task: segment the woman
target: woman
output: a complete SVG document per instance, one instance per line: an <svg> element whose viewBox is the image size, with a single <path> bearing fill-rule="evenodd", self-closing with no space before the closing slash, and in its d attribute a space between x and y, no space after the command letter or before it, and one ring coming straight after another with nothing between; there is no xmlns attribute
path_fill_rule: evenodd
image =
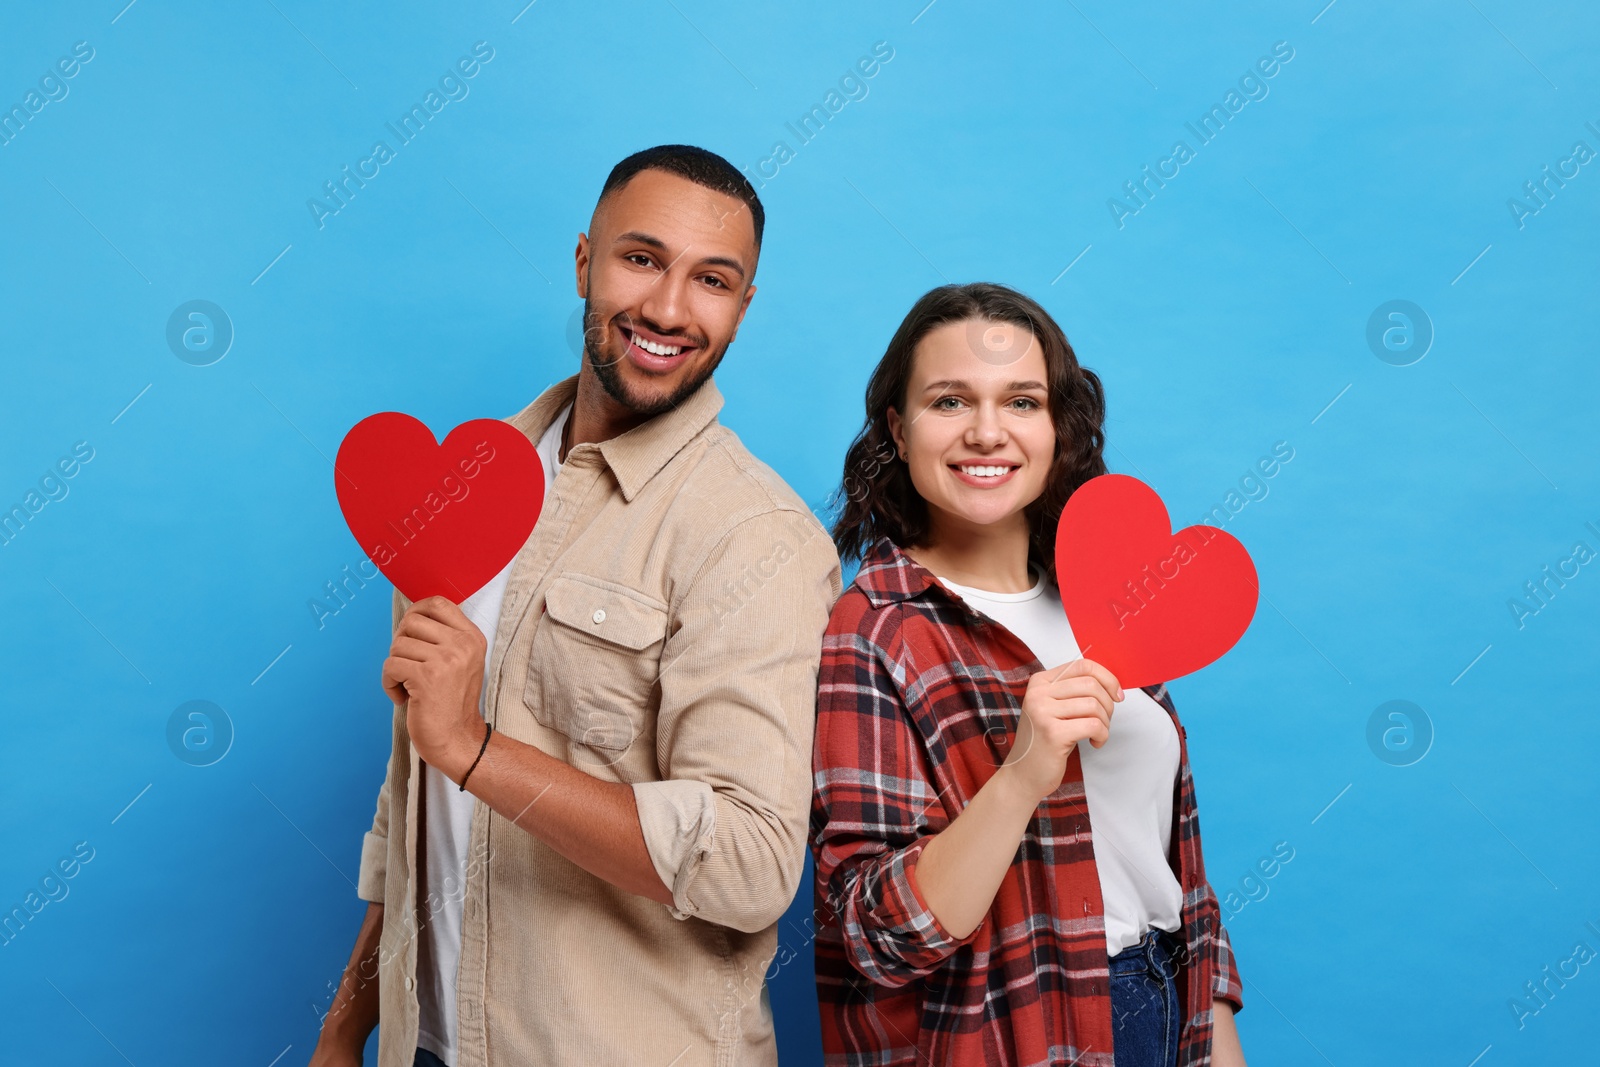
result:
<svg viewBox="0 0 1600 1067"><path fill-rule="evenodd" d="M1078 485L1102 472L1104 401L1099 378L1080 366L1060 327L1031 299L1005 287L983 283L935 288L916 303L892 339L868 386L866 424L847 454L841 511L832 533L842 558L862 560L858 575L831 613L820 672L811 840L817 875L816 969L825 1049L829 1065L1071 1064L1077 1067L1159 1067L1244 1064L1232 1018L1243 998L1215 896L1205 878L1185 738L1164 685L1125 693L1105 667L1079 656L1055 586L1053 533L1064 502Z"/></svg>

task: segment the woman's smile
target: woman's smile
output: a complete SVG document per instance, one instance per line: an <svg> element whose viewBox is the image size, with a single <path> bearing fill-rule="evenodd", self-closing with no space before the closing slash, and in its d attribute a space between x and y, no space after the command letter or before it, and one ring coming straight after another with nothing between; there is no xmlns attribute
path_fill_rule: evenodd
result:
<svg viewBox="0 0 1600 1067"><path fill-rule="evenodd" d="M1008 483L1020 468L1021 464L1005 461L975 462L959 461L946 465L959 482L978 488L992 488Z"/></svg>

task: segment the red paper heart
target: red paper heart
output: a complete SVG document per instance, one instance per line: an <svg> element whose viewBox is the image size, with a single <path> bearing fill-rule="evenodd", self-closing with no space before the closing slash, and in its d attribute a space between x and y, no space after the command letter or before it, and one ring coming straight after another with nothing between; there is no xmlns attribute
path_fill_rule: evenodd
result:
<svg viewBox="0 0 1600 1067"><path fill-rule="evenodd" d="M1084 656L1107 667L1125 689L1157 684L1200 669L1224 655L1246 631L1255 611L1258 597L1257 573L1249 554L1237 539L1216 528L1198 524L1172 534L1168 511L1156 492L1137 478L1110 473L1089 480L1071 495L1059 519L1055 550L1059 592L1074 635Z"/></svg>
<svg viewBox="0 0 1600 1067"><path fill-rule="evenodd" d="M475 419L455 427L440 444L423 422L400 412L379 412L360 421L344 436L335 461L336 494L348 526L372 562L412 602L440 594L459 604L496 576L524 545L539 516L544 492L544 473L534 444L518 428L497 419Z"/></svg>

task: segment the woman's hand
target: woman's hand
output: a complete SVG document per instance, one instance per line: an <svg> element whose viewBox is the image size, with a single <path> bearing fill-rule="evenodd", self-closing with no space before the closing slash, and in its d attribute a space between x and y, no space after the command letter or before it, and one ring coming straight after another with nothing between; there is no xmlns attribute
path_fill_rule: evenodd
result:
<svg viewBox="0 0 1600 1067"><path fill-rule="evenodd" d="M1237 1031L1232 1002L1216 997L1213 1002L1214 1014L1214 1024L1212 1044L1212 1064L1216 1067L1247 1067Z"/></svg>
<svg viewBox="0 0 1600 1067"><path fill-rule="evenodd" d="M1023 699L1016 738L1002 767L1036 803L1060 787L1069 757L1078 742L1087 738L1098 749L1108 740L1110 719L1115 703L1125 698L1116 678L1104 666L1082 657L1059 667L1032 675Z"/></svg>
<svg viewBox="0 0 1600 1067"><path fill-rule="evenodd" d="M1072 748L1086 736L1097 747L1107 741L1112 708L1123 694L1115 678L1100 664L1083 659L1031 676L1022 704L1017 736L1002 768L989 779L949 826L934 835L922 850L915 874L927 907L952 936L963 939L982 923L1040 801L1060 786Z"/></svg>

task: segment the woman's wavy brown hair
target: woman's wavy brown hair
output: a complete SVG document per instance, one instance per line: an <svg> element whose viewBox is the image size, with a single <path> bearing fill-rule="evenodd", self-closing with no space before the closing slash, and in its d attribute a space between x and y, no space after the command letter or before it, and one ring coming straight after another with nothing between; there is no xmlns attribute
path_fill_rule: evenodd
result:
<svg viewBox="0 0 1600 1067"><path fill-rule="evenodd" d="M1078 486L1107 470L1103 459L1105 404L1103 386L1095 373L1081 366L1062 329L1038 303L1018 291L997 284L983 282L936 287L917 300L895 333L867 386L865 424L846 453L843 478L833 502L839 513L830 533L842 559L861 560L881 536L903 548L919 546L930 532L927 504L914 487L906 464L900 460L886 418L891 405L903 414L916 346L932 330L947 323L966 321L1009 323L1027 330L1042 348L1047 370L1048 404L1058 443L1043 493L1024 510L1030 529L1029 560L1055 580L1054 549L1056 528L1064 504Z"/></svg>

